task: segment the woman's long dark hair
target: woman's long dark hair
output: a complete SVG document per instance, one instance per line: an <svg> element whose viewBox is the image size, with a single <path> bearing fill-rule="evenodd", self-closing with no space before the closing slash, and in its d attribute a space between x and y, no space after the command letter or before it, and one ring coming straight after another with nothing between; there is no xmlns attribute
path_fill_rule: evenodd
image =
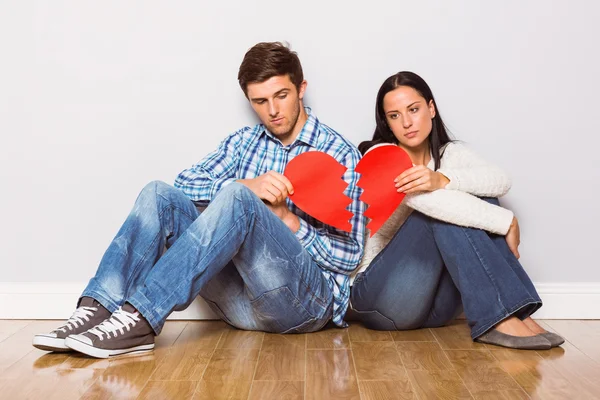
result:
<svg viewBox="0 0 600 400"><path fill-rule="evenodd" d="M382 143L389 143L398 144L398 141L389 127L383 107L384 96L388 93L401 86L405 86L410 87L417 91L426 101L428 106L431 100L435 108L435 116L432 120L432 129L429 138L432 156L435 163L435 170L438 170L440 166L440 160L443 154L441 151L442 147L453 140L448 135L447 129L443 121L431 90L427 83L419 76L412 72L406 71L402 71L386 79L378 91L376 102L376 128L372 140L360 143L359 150L363 155L373 146Z"/></svg>

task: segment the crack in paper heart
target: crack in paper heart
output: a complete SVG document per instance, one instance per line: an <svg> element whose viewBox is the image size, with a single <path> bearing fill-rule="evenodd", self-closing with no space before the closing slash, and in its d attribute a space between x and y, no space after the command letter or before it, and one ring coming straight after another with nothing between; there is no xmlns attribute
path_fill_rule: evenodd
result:
<svg viewBox="0 0 600 400"><path fill-rule="evenodd" d="M350 221L354 214L345 208L352 203L352 199L343 193L349 185L342 179L348 168L340 164L334 157L322 152L313 151L304 153L296 157L289 162L284 173L294 187L294 194L289 197L300 209L320 221L343 231L350 232L352 228ZM398 193L393 180L405 170L412 167L412 163L407 153L396 145L385 145L377 147L366 153L357 165L354 171L362 175L356 185L364 190L360 198L368 207L364 215L371 219L367 227L373 236L397 208L405 197L405 193Z"/></svg>

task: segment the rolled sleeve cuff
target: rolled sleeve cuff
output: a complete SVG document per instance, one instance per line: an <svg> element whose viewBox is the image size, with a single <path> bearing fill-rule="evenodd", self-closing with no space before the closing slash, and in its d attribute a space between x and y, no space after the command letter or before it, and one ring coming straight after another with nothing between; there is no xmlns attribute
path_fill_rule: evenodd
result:
<svg viewBox="0 0 600 400"><path fill-rule="evenodd" d="M499 228L494 231L491 232L502 235L507 235L508 231L513 220L514 215L512 211L502 208L498 207L498 212L494 215L492 215L492 225Z"/></svg>
<svg viewBox="0 0 600 400"><path fill-rule="evenodd" d="M317 235L316 229L308 224L307 222L302 219L303 218L298 217L300 225L299 229L295 233L296 237L305 248L309 247L315 239Z"/></svg>
<svg viewBox="0 0 600 400"><path fill-rule="evenodd" d="M459 190L459 182L457 178L452 174L448 171L445 171L445 170L441 168L436 171L444 175L449 181L449 182L444 188L444 189L453 190Z"/></svg>

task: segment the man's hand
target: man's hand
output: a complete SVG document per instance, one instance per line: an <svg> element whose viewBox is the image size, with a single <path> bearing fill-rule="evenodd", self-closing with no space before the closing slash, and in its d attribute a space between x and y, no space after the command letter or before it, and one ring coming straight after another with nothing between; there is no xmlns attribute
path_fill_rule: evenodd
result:
<svg viewBox="0 0 600 400"><path fill-rule="evenodd" d="M293 187L290 181L285 176L274 171L270 171L254 179L243 179L236 181L245 185L261 199L265 202L266 206L279 218L295 233L300 227L300 223L298 217L290 211L285 200L289 195L294 193Z"/></svg>
<svg viewBox="0 0 600 400"><path fill-rule="evenodd" d="M513 216L513 220L505 237L507 243L509 248L518 260L520 257L519 253L518 248L520 244L520 230L517 218Z"/></svg>
<svg viewBox="0 0 600 400"><path fill-rule="evenodd" d="M285 199L294 192L292 184L285 176L274 171L270 171L256 178L250 179L241 179L236 181L243 184L246 186L261 199L266 201L272 205L285 204Z"/></svg>
<svg viewBox="0 0 600 400"><path fill-rule="evenodd" d="M422 165L417 165L405 171L395 179L395 185L398 192L407 194L416 192L433 191L444 188L450 181L447 177L440 173L432 170Z"/></svg>

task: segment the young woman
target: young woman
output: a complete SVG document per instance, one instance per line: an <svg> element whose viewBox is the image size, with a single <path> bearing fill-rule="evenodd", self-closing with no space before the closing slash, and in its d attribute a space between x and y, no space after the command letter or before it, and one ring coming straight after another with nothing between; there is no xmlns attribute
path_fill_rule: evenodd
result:
<svg viewBox="0 0 600 400"><path fill-rule="evenodd" d="M404 201L379 231L367 241L364 256L351 290L351 306L355 316L369 328L381 330L400 330L442 326L456 317L463 307L474 340L519 349L547 349L565 342L560 336L547 332L530 318L542 304L533 284L518 261L519 225L512 212L499 206L498 198L510 189L510 181L502 171L486 162L462 144L450 140L430 88L422 78L411 72L401 72L388 78L378 92L376 104L376 129L372 140L359 145L362 154L379 145L397 145L408 153L415 166L397 177L394 183L398 191L406 194Z"/></svg>

